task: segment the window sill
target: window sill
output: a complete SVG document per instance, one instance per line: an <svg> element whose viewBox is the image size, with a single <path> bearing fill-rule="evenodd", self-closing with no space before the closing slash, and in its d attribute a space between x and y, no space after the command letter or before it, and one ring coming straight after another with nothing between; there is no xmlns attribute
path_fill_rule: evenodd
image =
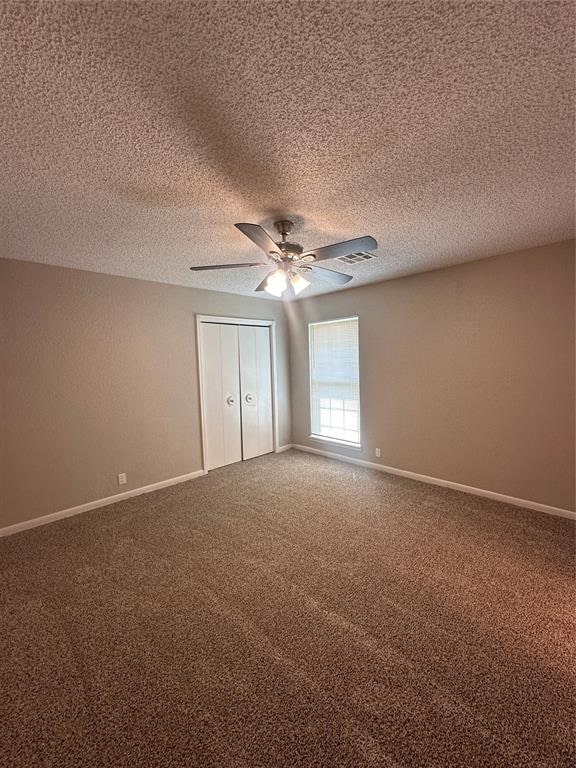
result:
<svg viewBox="0 0 576 768"><path fill-rule="evenodd" d="M335 445L347 448L358 451L362 450L362 445L359 443L355 443L349 442L335 438L328 437L311 434L308 439L314 441Z"/></svg>

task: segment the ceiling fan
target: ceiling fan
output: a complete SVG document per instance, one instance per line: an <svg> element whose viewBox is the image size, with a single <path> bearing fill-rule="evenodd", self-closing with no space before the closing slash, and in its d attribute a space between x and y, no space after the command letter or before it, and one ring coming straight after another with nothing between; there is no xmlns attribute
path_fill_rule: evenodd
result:
<svg viewBox="0 0 576 768"><path fill-rule="evenodd" d="M278 298L290 287L296 296L311 283L305 276L317 275L336 284L345 284L352 280L352 276L324 267L317 266L315 262L349 256L376 248L378 243L374 238L367 236L357 238L307 251L299 244L287 241L294 225L289 219L273 223L281 238L281 242L275 242L260 225L246 223L238 223L234 225L266 254L267 262L240 263L190 267L191 271L251 267L274 267L254 290L265 291Z"/></svg>

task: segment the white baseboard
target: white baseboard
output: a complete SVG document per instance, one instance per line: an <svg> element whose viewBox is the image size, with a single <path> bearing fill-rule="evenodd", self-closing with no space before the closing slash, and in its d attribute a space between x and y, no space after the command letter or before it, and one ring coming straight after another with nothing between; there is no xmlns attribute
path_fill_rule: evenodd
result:
<svg viewBox="0 0 576 768"><path fill-rule="evenodd" d="M514 497L445 480L391 467L380 464L319 449L301 445L293 444L291 447L297 450L311 453L342 461L426 483L449 488L469 494L492 499L527 509L576 520L576 511L569 510Z"/></svg>
<svg viewBox="0 0 576 768"><path fill-rule="evenodd" d="M28 529L44 525L68 517L98 508L107 506L138 495L145 494L163 488L191 480L206 474L204 470L200 470L130 490L108 497L89 502L70 508L62 510L40 517L14 524L0 529L0 537L8 536Z"/></svg>
<svg viewBox="0 0 576 768"><path fill-rule="evenodd" d="M276 452L281 453L291 449L312 453L349 463L431 484L449 488L469 494L492 499L528 509L576 520L576 512L502 494L387 466L368 461L298 444L286 444L278 448ZM52 522L98 508L107 506L132 497L197 478L206 474L204 469L127 491L43 516L11 525L0 529L0 538L29 529L48 524Z"/></svg>

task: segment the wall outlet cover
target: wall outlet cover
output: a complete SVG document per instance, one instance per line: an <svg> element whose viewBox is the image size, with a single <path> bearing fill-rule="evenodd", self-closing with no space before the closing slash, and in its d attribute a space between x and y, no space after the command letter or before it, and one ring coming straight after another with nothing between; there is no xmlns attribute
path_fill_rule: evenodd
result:
<svg viewBox="0 0 576 768"><path fill-rule="evenodd" d="M121 473L119 474L118 475L118 485L123 485L127 483L127 478L126 473Z"/></svg>

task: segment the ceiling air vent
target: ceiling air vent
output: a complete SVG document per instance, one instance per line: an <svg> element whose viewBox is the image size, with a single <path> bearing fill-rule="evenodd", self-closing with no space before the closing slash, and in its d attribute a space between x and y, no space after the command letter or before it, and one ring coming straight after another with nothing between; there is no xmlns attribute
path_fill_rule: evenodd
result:
<svg viewBox="0 0 576 768"><path fill-rule="evenodd" d="M352 254L338 257L337 256L337 260L349 264L353 264L363 262L375 258L375 254L371 253L367 251L363 251Z"/></svg>

